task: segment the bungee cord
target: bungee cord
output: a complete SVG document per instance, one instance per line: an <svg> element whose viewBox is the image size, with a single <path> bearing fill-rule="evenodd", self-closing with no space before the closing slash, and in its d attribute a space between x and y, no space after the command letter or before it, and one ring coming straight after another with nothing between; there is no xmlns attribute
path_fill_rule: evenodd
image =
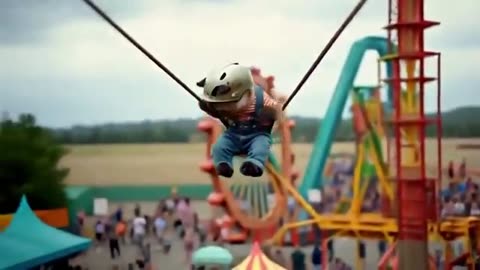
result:
<svg viewBox="0 0 480 270"><path fill-rule="evenodd" d="M144 48L133 38L110 18L106 13L90 0L82 0L91 8L110 25L154 63L194 98L199 102L203 100L171 71ZM282 110L285 110L286 108L297 94L308 79L329 51L336 41L367 1L368 0L360 0L337 30L313 63L310 67L294 90L282 106ZM222 123L227 127L227 123L221 119Z"/></svg>
<svg viewBox="0 0 480 270"><path fill-rule="evenodd" d="M200 102L201 100L199 96L193 91L189 87L164 65L158 60L149 52L144 48L133 38L125 31L110 18L107 14L94 3L90 0L82 0L91 8L110 25L115 29L125 38L131 43L139 50L148 58L153 62L169 76L176 82L194 98Z"/></svg>
<svg viewBox="0 0 480 270"><path fill-rule="evenodd" d="M339 37L346 28L351 22L361 9L368 0L360 0L341 25L337 30L324 48L306 73L292 93L290 95L283 105L282 110L286 110L285 109L297 94L305 83L328 52Z"/></svg>

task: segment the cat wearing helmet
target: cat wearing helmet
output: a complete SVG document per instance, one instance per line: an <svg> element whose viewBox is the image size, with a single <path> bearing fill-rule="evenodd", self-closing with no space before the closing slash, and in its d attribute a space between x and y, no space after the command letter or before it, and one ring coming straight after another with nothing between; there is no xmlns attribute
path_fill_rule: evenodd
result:
<svg viewBox="0 0 480 270"><path fill-rule="evenodd" d="M196 85L203 88L203 97L198 106L212 117L220 119L226 124L226 130L218 139L212 150L213 161L218 175L229 178L234 174L233 159L235 155L247 155L240 168L240 172L245 176L260 177L263 173L265 165L269 155L272 142L271 134L274 123L282 117L282 105L269 95L261 85L255 84L250 68L234 63L212 71Z"/></svg>

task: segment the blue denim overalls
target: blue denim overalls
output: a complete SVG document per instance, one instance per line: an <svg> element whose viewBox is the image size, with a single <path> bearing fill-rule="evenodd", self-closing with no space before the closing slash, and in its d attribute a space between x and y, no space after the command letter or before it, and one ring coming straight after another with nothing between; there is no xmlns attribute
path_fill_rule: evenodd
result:
<svg viewBox="0 0 480 270"><path fill-rule="evenodd" d="M233 157L237 155L246 155L245 161L249 161L251 162L263 170L266 161L269 155L271 143L271 132L274 121L272 118L271 124L267 125L260 123L260 116L262 112L264 101L264 90L259 86L255 86L255 93L256 101L255 106L254 117L248 121L242 121L238 122L230 121L226 131L218 139L212 150L213 160L216 167L222 163L226 163L233 169Z"/></svg>

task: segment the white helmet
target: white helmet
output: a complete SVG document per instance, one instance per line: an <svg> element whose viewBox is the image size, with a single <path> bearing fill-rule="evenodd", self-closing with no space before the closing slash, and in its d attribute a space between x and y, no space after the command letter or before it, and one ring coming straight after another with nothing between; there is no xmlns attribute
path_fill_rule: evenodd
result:
<svg viewBox="0 0 480 270"><path fill-rule="evenodd" d="M237 63L233 63L221 69L217 69L210 72L207 77L198 82L197 86L204 88L203 99L208 102L235 102L241 99L246 92L254 88L254 83L250 68L248 67L242 66Z"/></svg>

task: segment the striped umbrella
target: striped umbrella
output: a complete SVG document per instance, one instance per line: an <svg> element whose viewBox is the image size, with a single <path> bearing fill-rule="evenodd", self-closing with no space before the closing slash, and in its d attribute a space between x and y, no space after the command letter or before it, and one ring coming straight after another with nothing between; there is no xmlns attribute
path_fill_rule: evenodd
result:
<svg viewBox="0 0 480 270"><path fill-rule="evenodd" d="M271 261L262 251L258 243L254 241L252 249L249 255L238 265L231 270L286 270L286 269Z"/></svg>

